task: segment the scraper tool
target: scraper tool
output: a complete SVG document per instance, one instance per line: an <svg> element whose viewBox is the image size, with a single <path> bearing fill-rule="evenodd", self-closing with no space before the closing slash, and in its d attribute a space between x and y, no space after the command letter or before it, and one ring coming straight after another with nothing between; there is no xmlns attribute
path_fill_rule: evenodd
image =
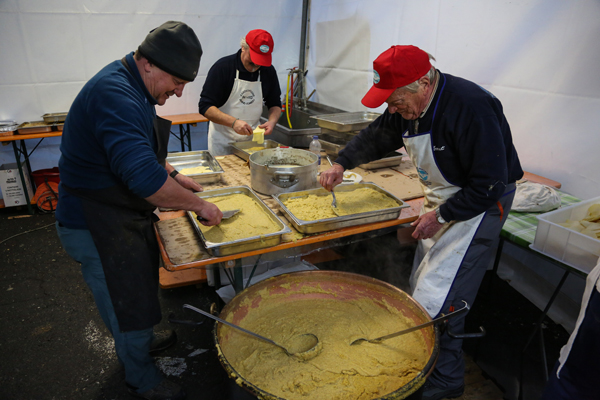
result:
<svg viewBox="0 0 600 400"><path fill-rule="evenodd" d="M240 209L234 209L236 210L232 210L224 211L222 212L223 216L222 215L222 220L225 220L230 218L240 212ZM197 216L198 221L208 221L200 216Z"/></svg>

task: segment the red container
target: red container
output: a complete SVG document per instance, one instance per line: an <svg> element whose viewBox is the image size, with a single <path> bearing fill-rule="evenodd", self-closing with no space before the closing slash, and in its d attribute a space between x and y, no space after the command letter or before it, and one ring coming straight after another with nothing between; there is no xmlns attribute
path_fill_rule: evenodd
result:
<svg viewBox="0 0 600 400"><path fill-rule="evenodd" d="M60 183L59 172L59 168L55 167L50 169L45 169L33 171L32 176L36 187L39 187L43 183L44 183L46 179L50 182Z"/></svg>

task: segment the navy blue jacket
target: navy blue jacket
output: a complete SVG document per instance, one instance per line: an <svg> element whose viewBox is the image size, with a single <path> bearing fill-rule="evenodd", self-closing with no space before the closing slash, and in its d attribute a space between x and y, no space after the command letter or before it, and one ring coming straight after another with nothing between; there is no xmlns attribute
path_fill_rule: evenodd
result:
<svg viewBox="0 0 600 400"><path fill-rule="evenodd" d="M156 101L146 89L134 61L132 52L126 56L129 70L118 60L106 66L84 85L71 106L65 122L60 148L61 154L59 165L61 183L77 189L103 189L123 183L136 195L145 198L157 192L167 180L168 175L165 169L159 163L156 155L157 145L153 128ZM56 219L65 226L74 229L86 229L80 199L59 187L60 194L56 212Z"/></svg>
<svg viewBox="0 0 600 400"><path fill-rule="evenodd" d="M503 113L501 102L491 93L474 83L464 79L440 72L440 81L432 102L425 115L419 118L418 134L424 134L431 131L431 138L436 164L448 182L461 188L456 194L440 207L440 213L446 221L471 219L495 205L504 192L506 184L514 182L522 177L523 173L516 150L513 144L509 125ZM408 131L409 135L415 134L415 121L405 119L398 113L392 114L387 110L360 133L341 151L337 162L347 169L356 167L360 164L379 159L388 153L404 146L402 134Z"/></svg>

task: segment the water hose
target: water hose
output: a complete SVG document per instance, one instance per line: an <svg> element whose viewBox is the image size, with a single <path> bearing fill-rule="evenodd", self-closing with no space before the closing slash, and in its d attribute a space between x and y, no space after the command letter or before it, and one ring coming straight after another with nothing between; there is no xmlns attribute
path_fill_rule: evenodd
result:
<svg viewBox="0 0 600 400"><path fill-rule="evenodd" d="M287 82L286 99L286 115L288 123L290 129L292 129L292 125L290 119L290 113L291 111L289 109L289 97L290 79L290 75L292 74L288 74Z"/></svg>
<svg viewBox="0 0 600 400"><path fill-rule="evenodd" d="M290 80L290 85L289 90L290 94L289 101L289 106L287 110L288 114L290 118L293 110L293 93L294 75L294 71L296 67L292 68L291 68L289 73L291 77Z"/></svg>

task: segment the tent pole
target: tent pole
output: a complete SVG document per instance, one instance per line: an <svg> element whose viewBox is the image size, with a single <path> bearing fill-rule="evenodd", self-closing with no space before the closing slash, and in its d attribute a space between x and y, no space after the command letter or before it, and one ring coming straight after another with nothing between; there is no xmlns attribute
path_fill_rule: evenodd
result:
<svg viewBox="0 0 600 400"><path fill-rule="evenodd" d="M310 0L303 0L302 11L301 42L300 43L299 69L298 76L298 90L300 101L300 106L302 109L306 109L306 88L305 84L306 64L307 42L307 36L309 20L309 16Z"/></svg>

